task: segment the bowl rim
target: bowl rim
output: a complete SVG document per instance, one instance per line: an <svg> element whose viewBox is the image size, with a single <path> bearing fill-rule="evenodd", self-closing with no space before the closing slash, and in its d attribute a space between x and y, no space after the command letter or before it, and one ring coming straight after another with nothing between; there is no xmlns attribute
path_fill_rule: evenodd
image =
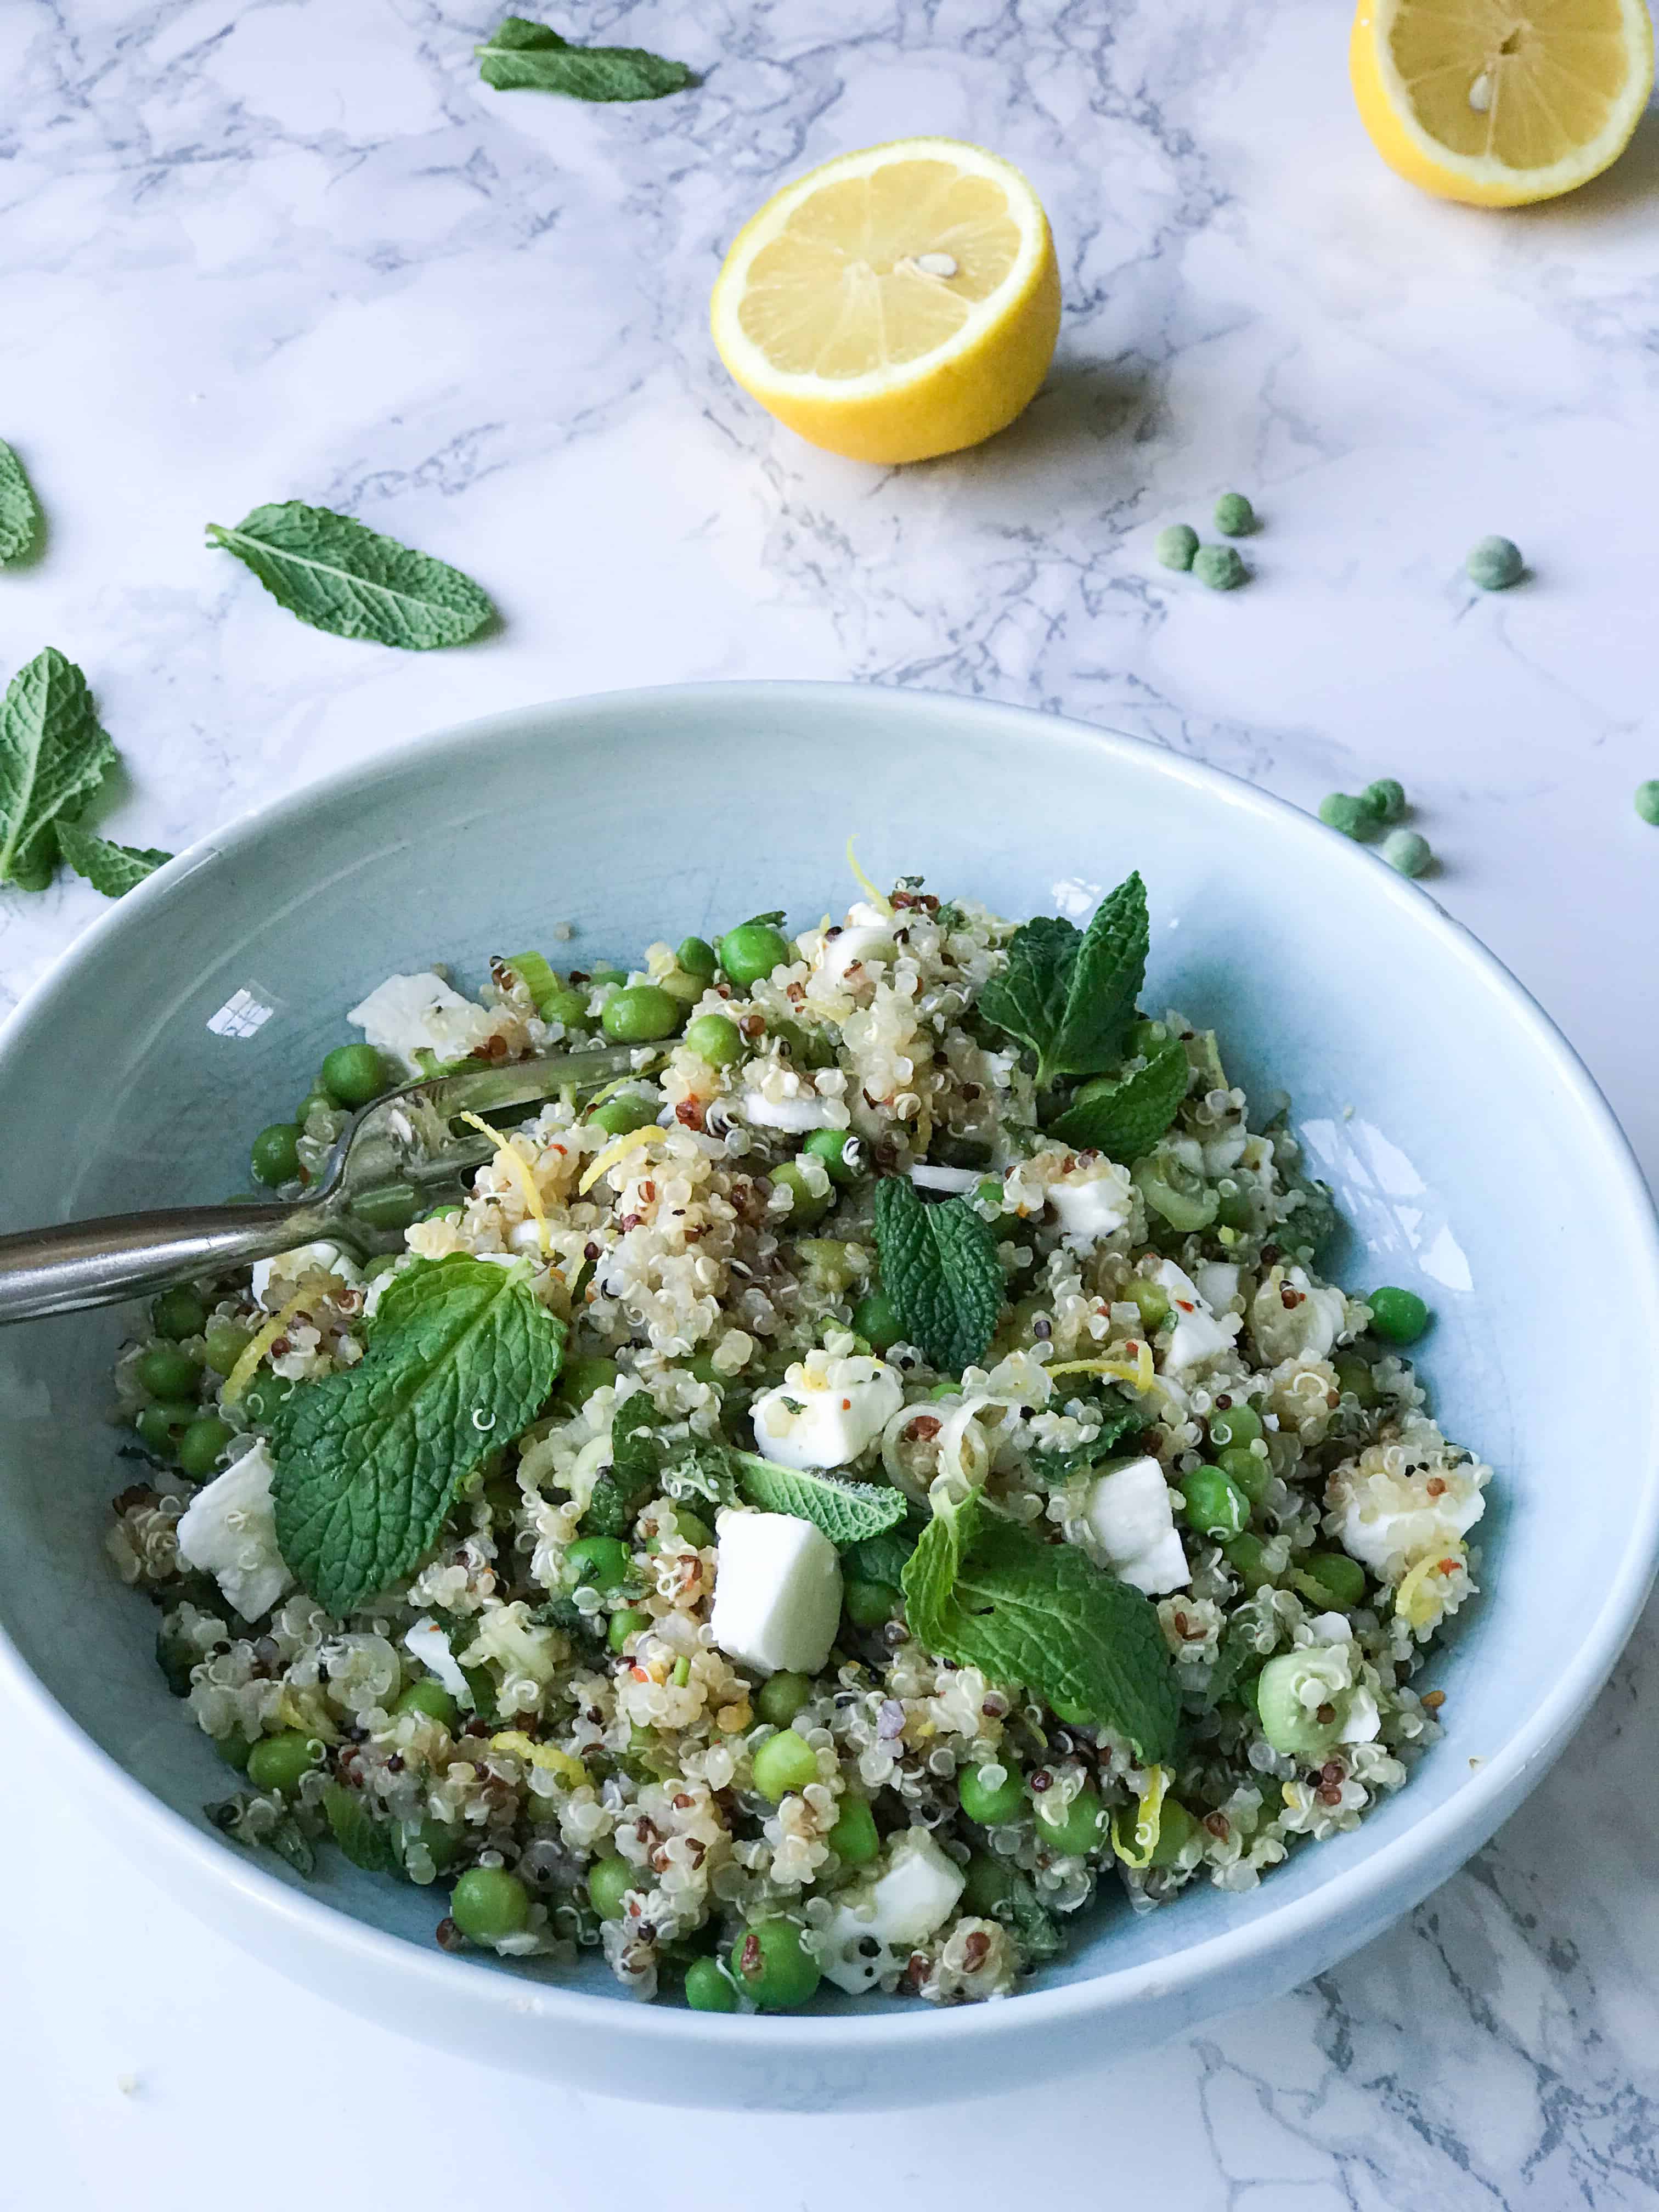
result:
<svg viewBox="0 0 1659 2212"><path fill-rule="evenodd" d="M1549 1695L1453 1795L1360 1862L1248 1923L1135 1966L1111 1967L1054 1988L1020 1990L1013 2005L926 2006L877 2014L720 2015L717 2033L743 2055L876 2058L939 2041L988 2043L1120 2013L1144 1998L1168 2001L1251 1962L1291 1951L1298 1939L1346 1920L1364 1941L1380 1909L1388 1925L1480 1846L1546 1772L1611 1671L1635 1626L1659 1566L1659 1450L1654 1452L1637 1505L1631 1537L1599 1608ZM1337 838L1313 817L1228 771L1173 753L1146 739L1030 707L946 693L833 680L762 679L642 686L522 706L404 739L252 807L192 843L95 920L33 982L0 1027L0 1069L52 1000L120 933L199 868L437 751L462 752L538 731L550 742L594 718L659 717L721 700L819 706L830 696L852 714L1006 721L1014 738L1036 720L1049 740L1131 760L1239 811L1287 827L1297 836ZM287 1884L169 1808L80 1728L24 1660L0 1621L0 1668L40 1719L70 1741L91 1775L165 1855L191 1863L192 1880L385 1975L409 1975L433 2002L489 2003L525 2018L527 1996L539 2031L561 2021L571 2032L625 2022L631 2049L667 2058L708 2035L710 2016L656 2003L613 2010L622 2000L428 1951ZM1372 871L1371 890L1430 933L1445 957L1501 999L1549 1064L1601 1148L1603 1174L1645 1255L1636 1285L1659 1338L1659 1212L1625 1133L1586 1066L1538 1002L1490 950L1428 893L1354 845L1347 864ZM1659 1443L1659 1369L1654 1371L1651 1430Z"/></svg>

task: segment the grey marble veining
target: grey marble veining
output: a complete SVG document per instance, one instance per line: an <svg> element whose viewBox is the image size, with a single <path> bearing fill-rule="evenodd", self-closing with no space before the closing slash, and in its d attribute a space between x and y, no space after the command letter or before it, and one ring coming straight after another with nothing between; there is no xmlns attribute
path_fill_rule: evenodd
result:
<svg viewBox="0 0 1659 2212"><path fill-rule="evenodd" d="M650 106L598 109L481 87L469 51L500 10L405 0L9 0L0 10L0 432L24 454L51 521L45 557L0 580L0 669L53 642L85 665L126 764L106 827L130 842L178 844L309 775L416 732L541 696L680 678L796 674L971 691L1091 718L1237 771L1304 805L1384 772L1402 777L1446 866L1432 888L1528 981L1583 1049L1654 1173L1659 1159L1651 975L1659 935L1659 835L1635 820L1630 789L1659 768L1653 702L1651 501L1659 475L1659 132L1650 118L1614 172L1558 206L1498 217L1430 203L1381 168L1352 117L1337 0L726 0L535 8L571 34L653 46L704 72L699 90ZM974 2119L748 2122L740 2171L723 2163L722 2204L954 2206L1030 2195L1039 2159L1055 2202L1179 2203L1237 2212L1513 2212L1659 2204L1659 1664L1652 1614L1576 1745L1495 1843L1405 1923L1311 1987L1056 2100L992 2100ZM1066 303L1054 373L1021 423L980 453L898 472L847 465L778 430L726 380L706 337L706 297L725 244L776 184L836 150L921 129L981 140L1027 169L1054 217ZM310 2133L338 2162L366 2096L418 2129L423 2060L252 1969L93 1856L66 1802L39 1869L83 1851L112 1911L79 1942L104 1994L89 2027L58 1931L5 1931L30 2011L0 2098L61 2112L60 2201L204 2202L238 2082L212 2023L246 2002L325 2057ZM478 647L416 659L303 630L203 538L203 525L290 495L338 507L455 561L492 592L504 625ZM603 2145L625 2127L641 2186L671 2187L726 2125L517 2090L492 2155L496 2179L521 2192L547 2171L541 2133L556 2129L568 2202L610 2204ZM1249 589L1218 599L1150 562L1151 535L1237 484L1263 512ZM9 1006L100 903L73 880L33 899L0 894L0 1006ZM1461 578L1467 544L1496 529L1523 544L1534 580L1488 599ZM471 2168L436 2143L433 2181L469 2205ZM170 1988L155 1996L139 1929L169 1945ZM46 1756L33 1724L0 1714L13 1756ZM149 2087L124 2101L109 2087L125 2051ZM1594 1510L1592 1403L1579 1481Z"/></svg>

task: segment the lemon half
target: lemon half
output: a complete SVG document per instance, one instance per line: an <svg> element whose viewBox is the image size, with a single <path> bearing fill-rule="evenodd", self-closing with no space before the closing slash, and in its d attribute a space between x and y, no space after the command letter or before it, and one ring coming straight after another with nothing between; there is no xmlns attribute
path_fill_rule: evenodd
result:
<svg viewBox="0 0 1659 2212"><path fill-rule="evenodd" d="M750 220L729 252L714 288L710 314L715 346L734 380L775 417L810 441L849 458L886 465L918 460L975 445L1012 422L1037 392L1051 360L1060 323L1060 283L1050 231L1041 203L1021 173L990 152L949 138L902 140L838 157L779 192Z"/></svg>
<svg viewBox="0 0 1659 2212"><path fill-rule="evenodd" d="M1478 205L1515 205L1554 198L1587 181L1613 163L1627 143L1651 92L1654 70L1652 28L1644 0L1360 0L1349 47L1352 80L1362 121L1379 153L1398 173L1431 193Z"/></svg>

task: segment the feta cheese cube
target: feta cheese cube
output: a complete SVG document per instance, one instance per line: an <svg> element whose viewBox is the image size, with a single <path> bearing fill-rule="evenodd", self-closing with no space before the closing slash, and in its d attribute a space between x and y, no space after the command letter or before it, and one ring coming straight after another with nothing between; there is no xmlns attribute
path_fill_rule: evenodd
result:
<svg viewBox="0 0 1659 2212"><path fill-rule="evenodd" d="M1066 1243L1085 1250L1123 1226L1130 1216L1133 1185L1125 1170L1103 1157L1079 1168L1048 1185L1048 1196L1060 1224Z"/></svg>
<svg viewBox="0 0 1659 2212"><path fill-rule="evenodd" d="M915 1826L893 1839L882 1872L843 1893L826 1929L819 1960L826 1978L851 1994L868 1990L894 1959L934 1933L956 1909L966 1882L963 1872L925 1829Z"/></svg>
<svg viewBox="0 0 1659 2212"><path fill-rule="evenodd" d="M1200 1297L1212 1311L1221 1311L1230 1307L1232 1300L1237 1295L1240 1268L1236 1262L1205 1261L1197 1267L1194 1280Z"/></svg>
<svg viewBox="0 0 1659 2212"><path fill-rule="evenodd" d="M434 1675L464 1709L471 1709L473 1704L471 1690L442 1630L430 1619L422 1619L409 1628L403 1639L405 1648L427 1671Z"/></svg>
<svg viewBox="0 0 1659 2212"><path fill-rule="evenodd" d="M839 1468L853 1462L879 1437L885 1425L903 1402L902 1387L896 1370L872 1356L852 1355L831 1362L821 1383L798 1365L791 1369L785 1382L759 1395L752 1403L751 1416L757 1452L774 1462L799 1470Z"/></svg>
<svg viewBox="0 0 1659 2212"><path fill-rule="evenodd" d="M422 1072L415 1055L419 1049L432 1052L439 1060L463 1058L487 1041L493 1029L490 1015L458 993L435 972L423 971L415 975L391 976L349 1013L348 1020L363 1030L367 1041L392 1059L410 1079Z"/></svg>
<svg viewBox="0 0 1659 2212"><path fill-rule="evenodd" d="M1212 1360L1230 1349L1233 1332L1218 1323L1195 1284L1173 1261L1162 1261L1154 1278L1168 1293L1176 1316L1176 1326L1163 1358L1165 1370L1182 1375Z"/></svg>
<svg viewBox="0 0 1659 2212"><path fill-rule="evenodd" d="M843 1584L836 1547L813 1524L793 1516L728 1508L719 1516L712 1626L714 1642L727 1656L763 1674L785 1671L816 1674L828 1659L840 1620Z"/></svg>
<svg viewBox="0 0 1659 2212"><path fill-rule="evenodd" d="M227 1599L245 1619L253 1620L266 1612L292 1587L292 1579L277 1547L271 1492L274 1468L264 1439L194 1495L177 1527L179 1553L191 1565L213 1576Z"/></svg>
<svg viewBox="0 0 1659 2212"><path fill-rule="evenodd" d="M1180 1534L1175 1527L1172 1502L1162 1466L1148 1455L1096 1478L1087 1494L1084 1516L1115 1574L1151 1596L1188 1585L1190 1574Z"/></svg>

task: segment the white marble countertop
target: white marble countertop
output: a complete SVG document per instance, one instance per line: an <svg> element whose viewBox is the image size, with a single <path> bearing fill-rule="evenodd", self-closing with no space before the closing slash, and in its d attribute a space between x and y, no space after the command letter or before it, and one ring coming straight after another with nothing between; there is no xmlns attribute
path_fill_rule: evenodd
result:
<svg viewBox="0 0 1659 2212"><path fill-rule="evenodd" d="M0 432L23 453L51 520L46 557L0 580L0 667L54 643L85 666L126 766L111 835L173 846L343 760L493 708L632 682L791 674L954 689L1082 715L1226 766L1300 803L1396 774L1445 864L1433 890L1514 968L1577 1043L1659 1179L1659 839L1630 803L1659 760L1652 697L1659 130L1652 116L1618 170L1556 207L1495 218L1420 198L1372 158L1349 103L1340 0L624 0L549 11L565 31L655 46L708 71L701 90L650 106L593 108L480 87L469 53L499 11L463 0L11 0L0 12ZM727 2122L481 2079L294 1990L164 1904L84 1827L33 1726L0 1712L9 1839L0 2106L18 2206L167 2208L357 2205L384 2147L403 2145L426 2203L552 2202L580 2212L656 2191L709 2208L991 2205L1025 2195L1267 2212L1659 2205L1658 1640L1652 1614L1575 1748L1496 1841L1405 1923L1311 1987L1102 2079L963 2114ZM835 151L919 129L972 137L1024 165L1054 216L1067 307L1051 382L1012 433L966 459L884 474L821 456L768 423L724 379L704 331L720 246L777 182ZM494 595L505 627L477 648L415 657L329 639L285 617L201 528L287 496L335 506L458 562ZM1236 485L1263 511L1249 589L1220 598L1151 564L1151 535ZM8 1006L100 907L75 880L33 898L0 893L0 1006ZM1461 579L1467 545L1495 530L1522 544L1532 580L1488 599ZM302 2051L301 2091L276 2089L275 2053Z"/></svg>

